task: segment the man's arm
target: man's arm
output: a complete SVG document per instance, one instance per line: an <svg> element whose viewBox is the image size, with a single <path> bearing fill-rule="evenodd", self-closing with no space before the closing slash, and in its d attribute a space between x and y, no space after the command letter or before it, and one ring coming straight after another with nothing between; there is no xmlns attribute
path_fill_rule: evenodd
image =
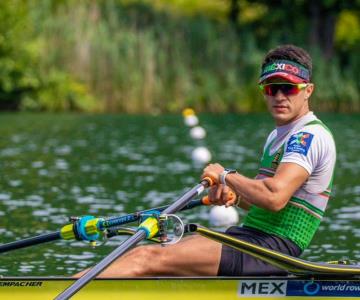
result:
<svg viewBox="0 0 360 300"><path fill-rule="evenodd" d="M241 196L247 204L254 205L272 211L278 211L284 207L295 192L295 191L299 189L309 177L309 173L301 166L295 163L280 163L280 164L274 176L275 177L258 180L259 179L251 179L240 174L227 174L226 181L230 188L232 188L236 194ZM215 178L219 178L219 175L223 172L224 168L218 164L212 164L204 169L203 177L208 176ZM214 195L216 201L220 201L225 199L220 191Z"/></svg>

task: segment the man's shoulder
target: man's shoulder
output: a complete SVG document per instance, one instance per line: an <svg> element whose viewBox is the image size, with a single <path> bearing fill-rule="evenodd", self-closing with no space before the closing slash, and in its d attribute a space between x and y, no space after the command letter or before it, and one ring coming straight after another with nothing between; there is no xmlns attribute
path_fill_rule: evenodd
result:
<svg viewBox="0 0 360 300"><path fill-rule="evenodd" d="M315 120L303 125L303 126L294 132L294 134L298 134L302 132L307 133L311 135L315 138L320 140L324 140L333 141L333 136L331 131L328 126L318 119L315 119Z"/></svg>
<svg viewBox="0 0 360 300"><path fill-rule="evenodd" d="M300 149L302 152L307 154L310 149L314 149L312 151L331 154L335 155L336 151L336 147L334 139L332 134L330 130L322 123L314 123L312 124L306 124L302 127L295 131L288 139L287 144L286 152L297 152L296 149Z"/></svg>

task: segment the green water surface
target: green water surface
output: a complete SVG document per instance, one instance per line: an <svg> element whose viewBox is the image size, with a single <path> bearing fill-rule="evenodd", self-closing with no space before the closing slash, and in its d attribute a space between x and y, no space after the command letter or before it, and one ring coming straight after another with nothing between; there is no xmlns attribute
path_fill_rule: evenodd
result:
<svg viewBox="0 0 360 300"><path fill-rule="evenodd" d="M113 216L170 203L196 184L201 174L202 166L191 161L191 152L197 146L205 146L212 152L213 160L234 168L251 177L255 177L260 153L264 140L274 125L266 114L240 115L200 115L200 124L208 131L204 141L194 141L189 135L189 128L184 125L180 115L154 116L50 114L0 114L0 239L2 243L47 232L55 231L68 222L68 217L87 214L98 216ZM360 137L360 115L320 115L333 131L337 143L338 155L334 191L334 195L331 199L324 220L309 249L303 254L303 258L320 261L348 258L360 260ZM115 238L94 249L84 242L74 241L59 241L7 253L0 256L0 275L59 275L72 274L94 264L122 242L122 238ZM208 207L201 207L180 214L186 222L197 222L208 226Z"/></svg>

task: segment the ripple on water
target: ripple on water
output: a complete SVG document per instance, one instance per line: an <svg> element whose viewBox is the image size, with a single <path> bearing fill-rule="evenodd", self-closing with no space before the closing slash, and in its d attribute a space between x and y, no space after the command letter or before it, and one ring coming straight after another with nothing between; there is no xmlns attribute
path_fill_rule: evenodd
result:
<svg viewBox="0 0 360 300"><path fill-rule="evenodd" d="M34 168L41 168L46 164L42 161L35 161L33 162L32 162L31 166Z"/></svg>
<svg viewBox="0 0 360 300"><path fill-rule="evenodd" d="M48 170L44 169L40 169L38 172L39 176L46 177L50 176L50 172Z"/></svg>
<svg viewBox="0 0 360 300"><path fill-rule="evenodd" d="M112 208L115 212L124 212L124 205L122 204L116 204L118 205L113 205Z"/></svg>
<svg viewBox="0 0 360 300"><path fill-rule="evenodd" d="M69 167L69 165L67 161L63 159L56 159L55 164L55 168L59 170L67 170Z"/></svg>
<svg viewBox="0 0 360 300"><path fill-rule="evenodd" d="M128 172L145 173L158 174L160 171L159 167L158 167L154 165L133 164L132 164L126 166L126 171Z"/></svg>
<svg viewBox="0 0 360 300"><path fill-rule="evenodd" d="M11 195L7 193L0 193L0 201L5 200L9 200L11 197Z"/></svg>
<svg viewBox="0 0 360 300"><path fill-rule="evenodd" d="M149 203L149 206L158 206L167 202L170 200L175 198L176 196L177 195L173 192L163 192L153 191L149 191L143 198L144 203Z"/></svg>
<svg viewBox="0 0 360 300"><path fill-rule="evenodd" d="M76 186L75 186L70 189L71 193L75 195L79 195L82 191L82 189L80 187Z"/></svg>
<svg viewBox="0 0 360 300"><path fill-rule="evenodd" d="M17 187L21 186L23 182L21 181L23 180L10 180L9 183L10 186L13 187Z"/></svg>
<svg viewBox="0 0 360 300"><path fill-rule="evenodd" d="M6 228L0 228L0 235L3 237L9 238L10 237L14 237L15 235L10 229Z"/></svg>
<svg viewBox="0 0 360 300"><path fill-rule="evenodd" d="M33 272L33 271L35 267L35 266L29 264L25 262L21 262L19 268L19 270L18 271L22 273L29 273Z"/></svg>
<svg viewBox="0 0 360 300"><path fill-rule="evenodd" d="M89 193L95 193L93 194L102 193L105 191L105 188L101 186L87 186L86 188L85 186L85 191Z"/></svg>
<svg viewBox="0 0 360 300"><path fill-rule="evenodd" d="M24 139L21 135L17 134L15 134L11 137L11 141L15 143L19 143L23 141Z"/></svg>
<svg viewBox="0 0 360 300"><path fill-rule="evenodd" d="M44 198L42 196L38 195L30 195L25 198L28 200L38 202L43 202Z"/></svg>
<svg viewBox="0 0 360 300"><path fill-rule="evenodd" d="M54 151L57 155L67 155L71 153L72 151L72 147L68 145L64 145L62 146L56 147Z"/></svg>
<svg viewBox="0 0 360 300"><path fill-rule="evenodd" d="M83 252L82 254L78 254L76 255L72 254L68 255L68 259L76 261L83 260L91 259L91 258L95 257L94 253L90 252Z"/></svg>
<svg viewBox="0 0 360 300"><path fill-rule="evenodd" d="M80 147L86 147L88 146L88 142L85 140L77 140L74 142L75 146Z"/></svg>
<svg viewBox="0 0 360 300"><path fill-rule="evenodd" d="M92 204L90 205L90 209L93 210L98 211L102 209L107 210L111 210L113 206L112 204L108 204L103 203L99 204ZM100 199L97 201L102 202L102 200Z"/></svg>
<svg viewBox="0 0 360 300"><path fill-rule="evenodd" d="M330 224L329 229L333 231L342 231L351 230L352 228L352 226L350 225L339 224L339 222L335 223ZM348 223L347 221L346 224Z"/></svg>
<svg viewBox="0 0 360 300"><path fill-rule="evenodd" d="M50 216L49 221L51 221L52 224L63 225L69 222L69 212L65 211L62 215L56 215Z"/></svg>
<svg viewBox="0 0 360 300"><path fill-rule="evenodd" d="M360 218L360 206L355 206L347 207L345 206L338 209L334 210L338 219L343 219L349 222L352 220L359 220Z"/></svg>
<svg viewBox="0 0 360 300"><path fill-rule="evenodd" d="M165 166L166 172L170 172L169 171L174 174L181 174L181 173L190 171L192 168L192 166L188 163L183 162L179 161L172 161L174 162L169 162L165 164Z"/></svg>
<svg viewBox="0 0 360 300"><path fill-rule="evenodd" d="M84 164L80 166L80 170L83 172L88 173L92 171L93 167L90 165L88 165Z"/></svg>
<svg viewBox="0 0 360 300"><path fill-rule="evenodd" d="M88 196L84 196L76 198L76 202L80 204L92 203L94 202L96 198L92 195L86 195Z"/></svg>
<svg viewBox="0 0 360 300"><path fill-rule="evenodd" d="M67 209L63 207L53 207L49 205L51 204L44 204L42 207L42 209L33 210L33 212L32 212L34 216L49 216L54 215L63 214L67 213Z"/></svg>
<svg viewBox="0 0 360 300"><path fill-rule="evenodd" d="M97 214L99 211L103 210L107 210L113 212L113 211L117 211L122 212L124 208L125 207L121 204L114 205L112 201L111 203L108 199L97 199L95 203L90 204L88 209L89 213L93 214Z"/></svg>
<svg viewBox="0 0 360 300"><path fill-rule="evenodd" d="M356 185L356 186L347 187L342 190L342 194L345 195L349 195L353 196L356 195L360 195L360 185Z"/></svg>
<svg viewBox="0 0 360 300"><path fill-rule="evenodd" d="M19 155L21 153L21 149L19 148L15 148L15 147L13 148L6 148L0 151L0 156L5 157L10 157Z"/></svg>
<svg viewBox="0 0 360 300"><path fill-rule="evenodd" d="M359 238L360 238L360 228L354 228L352 229L353 235L354 237Z"/></svg>
<svg viewBox="0 0 360 300"><path fill-rule="evenodd" d="M7 201L3 201L3 205L4 204L10 208L27 207L38 207L42 205L42 201L26 200L5 200Z"/></svg>
<svg viewBox="0 0 360 300"><path fill-rule="evenodd" d="M130 199L134 196L135 196L134 194L126 192L127 191L117 190L116 193L116 198L122 202L123 203L128 203Z"/></svg>

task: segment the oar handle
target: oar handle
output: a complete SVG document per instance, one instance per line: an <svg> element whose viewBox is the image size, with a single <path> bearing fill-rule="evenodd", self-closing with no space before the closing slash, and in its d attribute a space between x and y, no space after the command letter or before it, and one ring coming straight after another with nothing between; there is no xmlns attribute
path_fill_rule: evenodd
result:
<svg viewBox="0 0 360 300"><path fill-rule="evenodd" d="M201 184L206 188L210 187L216 184L217 182L216 178L214 178L211 176L207 176L203 178L202 179L200 183Z"/></svg>

